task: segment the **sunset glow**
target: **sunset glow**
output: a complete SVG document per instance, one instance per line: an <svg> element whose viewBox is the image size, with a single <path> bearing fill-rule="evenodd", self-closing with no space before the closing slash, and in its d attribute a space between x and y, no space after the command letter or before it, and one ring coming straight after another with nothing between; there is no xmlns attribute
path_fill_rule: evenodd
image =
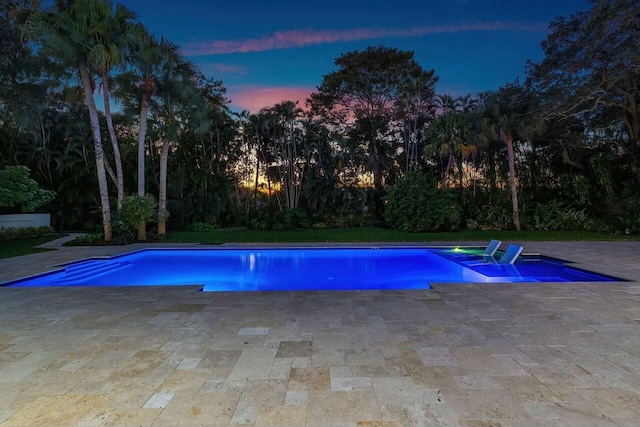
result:
<svg viewBox="0 0 640 427"><path fill-rule="evenodd" d="M314 88L290 87L246 87L244 88L230 88L230 96L232 99L232 105L241 110L247 110L254 114L263 108L272 106L283 101L290 100L295 102L298 101L300 108L305 108L305 102Z"/></svg>

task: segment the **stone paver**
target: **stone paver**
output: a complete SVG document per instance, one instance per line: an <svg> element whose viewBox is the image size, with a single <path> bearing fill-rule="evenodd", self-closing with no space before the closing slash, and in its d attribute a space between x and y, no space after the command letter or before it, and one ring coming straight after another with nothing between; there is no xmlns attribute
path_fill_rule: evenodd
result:
<svg viewBox="0 0 640 427"><path fill-rule="evenodd" d="M399 292L203 293L197 287L121 288L0 288L0 426L84 426L141 425L154 427L188 425L219 426L472 426L640 426L640 242L526 242L524 252L537 252L575 262L576 266L631 279L615 283L546 283L503 285L437 285L432 290ZM51 265L91 256L111 255L144 247L136 244L128 247L70 248L0 261L0 282L51 269Z"/></svg>

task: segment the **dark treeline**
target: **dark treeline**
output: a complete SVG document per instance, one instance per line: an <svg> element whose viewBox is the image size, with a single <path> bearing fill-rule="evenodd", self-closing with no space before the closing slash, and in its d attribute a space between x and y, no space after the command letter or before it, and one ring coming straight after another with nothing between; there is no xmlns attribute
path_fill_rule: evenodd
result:
<svg viewBox="0 0 640 427"><path fill-rule="evenodd" d="M58 229L100 229L109 241L124 199L152 194L158 200L157 231L210 228L216 226L248 226L252 228L337 227L377 224L415 231L467 228L492 229L575 229L634 233L640 230L640 4L634 0L594 0L589 10L555 20L543 45L544 60L526 64L526 78L483 93L455 96L437 93L437 72L416 62L413 52L380 46L344 53L335 60L335 71L326 74L304 106L287 100L253 114L231 112L222 81L205 77L171 41L149 33L131 10L104 0L59 0L48 9L41 9L38 0L2 1L0 21L0 166L25 165L39 185L58 194L48 206ZM145 223L138 226L138 238L145 238Z"/></svg>

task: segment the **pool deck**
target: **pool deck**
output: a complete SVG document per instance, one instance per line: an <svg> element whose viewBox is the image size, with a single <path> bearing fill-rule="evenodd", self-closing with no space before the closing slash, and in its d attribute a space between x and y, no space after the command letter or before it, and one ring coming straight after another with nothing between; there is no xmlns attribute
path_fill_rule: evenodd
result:
<svg viewBox="0 0 640 427"><path fill-rule="evenodd" d="M359 292L201 293L196 286L152 288L0 288L0 426L227 426L386 427L409 426L520 427L640 427L640 241L630 242L526 242L524 250L575 262L575 266L631 280L617 283L549 283L494 285L437 285L430 291ZM138 249L145 245L121 247L66 247L50 252L0 260L0 283L47 270L53 265L93 256L106 256Z"/></svg>

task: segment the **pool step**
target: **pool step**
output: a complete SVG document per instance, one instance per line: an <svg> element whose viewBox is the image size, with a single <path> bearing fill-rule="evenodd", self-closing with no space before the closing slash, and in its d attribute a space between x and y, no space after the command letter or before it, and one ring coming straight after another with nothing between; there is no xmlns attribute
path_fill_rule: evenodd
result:
<svg viewBox="0 0 640 427"><path fill-rule="evenodd" d="M104 273L113 271L130 265L130 262L119 262L97 261L82 266L67 268L65 271L64 277L60 280L53 282L54 283L62 283L81 280L90 277Z"/></svg>
<svg viewBox="0 0 640 427"><path fill-rule="evenodd" d="M88 261L82 262L66 267L64 271L66 275L67 274L77 273L91 270L97 267L104 265L105 260L95 260L93 261Z"/></svg>

